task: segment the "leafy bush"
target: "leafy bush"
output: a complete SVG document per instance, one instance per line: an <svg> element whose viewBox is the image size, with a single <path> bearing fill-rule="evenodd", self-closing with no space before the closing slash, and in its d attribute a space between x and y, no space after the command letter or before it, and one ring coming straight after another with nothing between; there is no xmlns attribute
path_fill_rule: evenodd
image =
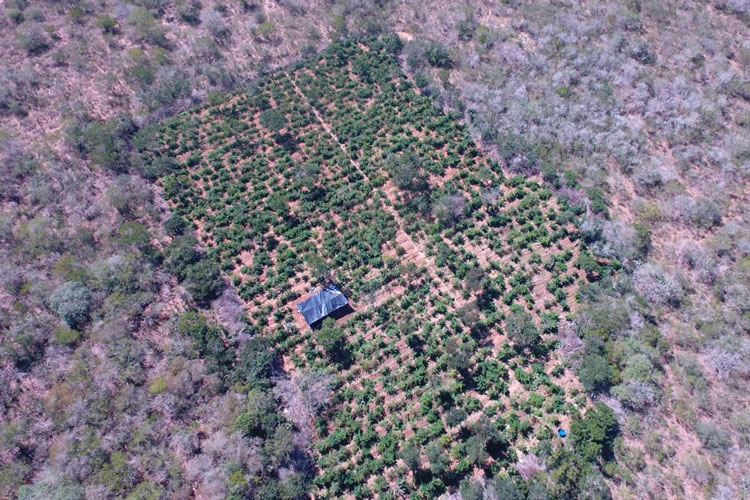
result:
<svg viewBox="0 0 750 500"><path fill-rule="evenodd" d="M484 493L491 498L495 498L507 500L520 500L524 498L518 485L516 480L506 476L500 476L492 479L487 483L486 488L487 493Z"/></svg>
<svg viewBox="0 0 750 500"><path fill-rule="evenodd" d="M252 437L264 437L271 436L281 420L273 395L268 391L258 389L254 389L248 393L247 404L244 410L236 419L236 426L245 436Z"/></svg>
<svg viewBox="0 0 750 500"><path fill-rule="evenodd" d="M85 114L72 122L67 129L67 139L73 149L89 157L92 162L116 172L126 172L130 166L130 138L137 128L129 116L119 116L107 122L96 122Z"/></svg>
<svg viewBox="0 0 750 500"><path fill-rule="evenodd" d="M579 499L584 500L612 500L612 495L610 489L601 472L595 468L591 468L585 475L580 485Z"/></svg>
<svg viewBox="0 0 750 500"><path fill-rule="evenodd" d="M180 100L190 96L191 88L190 80L186 73L177 68L168 66L160 68L155 74L153 82L142 90L140 97L149 110L155 110L172 106Z"/></svg>
<svg viewBox="0 0 750 500"><path fill-rule="evenodd" d="M180 316L176 325L177 332L181 335L192 338L202 358L206 361L206 365L209 371L224 375L228 374L234 361L234 351L223 342L221 328L209 322L202 314L195 312L188 312Z"/></svg>
<svg viewBox="0 0 750 500"><path fill-rule="evenodd" d="M505 331L510 339L515 343L517 347L521 349L526 348L533 347L538 344L541 338L539 331L534 322L532 317L528 312L521 310L515 310L509 314L505 321Z"/></svg>
<svg viewBox="0 0 750 500"><path fill-rule="evenodd" d="M23 11L15 8L6 9L6 14L10 20L17 24L21 24L24 20L24 16Z"/></svg>
<svg viewBox="0 0 750 500"><path fill-rule="evenodd" d="M695 426L695 430L702 445L707 449L714 452L724 452L733 445L732 440L727 429L718 426L712 422L698 422Z"/></svg>
<svg viewBox="0 0 750 500"><path fill-rule="evenodd" d="M699 228L705 229L709 229L720 224L722 216L721 211L717 204L711 200L701 197L697 198L690 214L690 221Z"/></svg>
<svg viewBox="0 0 750 500"><path fill-rule="evenodd" d="M460 407L457 406L452 408L446 412L445 417L446 425L449 427L454 427L463 423L467 416L467 413Z"/></svg>
<svg viewBox="0 0 750 500"><path fill-rule="evenodd" d="M69 326L74 329L78 327L87 320L91 306L91 293L83 283L75 281L68 281L59 286L49 298L48 302L51 309Z"/></svg>
<svg viewBox="0 0 750 500"><path fill-rule="evenodd" d="M472 39L474 35L477 25L476 21L473 19L465 19L459 21L457 25L458 36L459 40L468 41Z"/></svg>
<svg viewBox="0 0 750 500"><path fill-rule="evenodd" d="M348 356L348 347L346 341L346 336L344 331L338 327L334 319L330 318L326 318L322 323L321 327L317 335L317 340L319 344L325 351L327 357L334 362L343 362Z"/></svg>
<svg viewBox="0 0 750 500"><path fill-rule="evenodd" d="M212 39L208 37L198 37L193 43L192 50L194 59L199 63L214 62L220 60L222 56L220 49L216 42Z"/></svg>
<svg viewBox="0 0 750 500"><path fill-rule="evenodd" d="M54 342L63 345L75 345L81 337L80 333L77 331L62 325L56 327L53 333L54 337Z"/></svg>
<svg viewBox="0 0 750 500"><path fill-rule="evenodd" d="M169 236L179 236L184 235L186 231L190 228L190 224L182 217L174 213L166 222L164 227L166 232Z"/></svg>
<svg viewBox="0 0 750 500"><path fill-rule="evenodd" d="M286 119L282 113L275 109L269 109L264 111L260 115L259 120L262 125L270 130L275 133L277 133L286 126Z"/></svg>
<svg viewBox="0 0 750 500"><path fill-rule="evenodd" d="M442 476L448 468L450 464L449 458L447 455L443 446L436 442L427 446L426 451L430 466L430 471L437 476Z"/></svg>
<svg viewBox="0 0 750 500"><path fill-rule="evenodd" d="M268 384L271 368L274 358L274 353L273 348L268 339L258 336L254 336L245 343L240 350L237 363L233 373L237 379L252 386L255 386Z"/></svg>
<svg viewBox="0 0 750 500"><path fill-rule="evenodd" d="M447 68L452 67L453 63L449 52L440 42L430 42L424 52L425 59L432 67Z"/></svg>
<svg viewBox="0 0 750 500"><path fill-rule="evenodd" d="M592 461L601 458L610 461L613 457L613 450L614 440L619 431L616 417L613 411L607 406L600 402L595 407L588 410L583 418L574 418L571 424L570 436L576 451L582 455L585 460Z"/></svg>
<svg viewBox="0 0 750 500"><path fill-rule="evenodd" d="M196 302L204 305L218 297L226 285L221 275L218 268L211 259L204 258L198 262L188 267L185 272L184 284L186 288Z"/></svg>
<svg viewBox="0 0 750 500"><path fill-rule="evenodd" d="M608 258L615 257L621 260L625 265L630 265L644 258L650 249L650 236L647 228L641 225L632 226L620 221L605 221L589 220L586 226L587 238L590 242L593 253L598 256ZM592 228L595 224L596 229Z"/></svg>
<svg viewBox="0 0 750 500"><path fill-rule="evenodd" d="M47 51L52 46L52 42L46 34L42 30L35 26L33 26L17 36L20 47L30 55L39 55Z"/></svg>
<svg viewBox="0 0 750 500"><path fill-rule="evenodd" d="M131 12L127 19L127 24L134 29L135 38L139 41L167 48L169 47L169 42L166 36L166 32L152 12L143 7L138 7Z"/></svg>
<svg viewBox="0 0 750 500"><path fill-rule="evenodd" d="M642 64L646 65L650 65L656 63L656 56L652 48L645 43L639 43L630 49L630 56Z"/></svg>
<svg viewBox="0 0 750 500"><path fill-rule="evenodd" d="M594 335L586 335L584 338L584 348L583 359L578 369L578 377L585 390L589 392L602 392L607 390L612 383L614 376L612 367L604 354L604 347L601 338Z"/></svg>
<svg viewBox="0 0 750 500"><path fill-rule="evenodd" d="M482 500L484 497L484 488L482 484L478 481L472 478L467 478L460 482L459 486L460 496L463 500Z"/></svg>
<svg viewBox="0 0 750 500"><path fill-rule="evenodd" d="M256 27L254 31L257 37L263 40L267 40L271 38L276 31L276 26L270 22L266 21L261 23Z"/></svg>
<svg viewBox="0 0 750 500"><path fill-rule="evenodd" d="M394 55L399 55L403 47L403 43L399 37L399 36L394 33L388 33L382 35L380 40L384 47L387 52Z"/></svg>
<svg viewBox="0 0 750 500"><path fill-rule="evenodd" d="M661 390L654 384L638 380L628 380L612 388L612 394L621 401L624 405L633 410L641 412L654 407L660 402Z"/></svg>
<svg viewBox="0 0 750 500"><path fill-rule="evenodd" d="M114 34L117 32L117 28L118 24L116 19L108 15L103 14L103 15L98 16L95 22L96 26L100 28L104 34Z"/></svg>
<svg viewBox="0 0 750 500"><path fill-rule="evenodd" d="M170 270L181 280L196 302L203 305L218 297L225 286L224 281L220 274L218 267L213 260L200 253L196 248L197 242L193 236L189 235L175 238L165 252L165 262Z"/></svg>
<svg viewBox="0 0 750 500"><path fill-rule="evenodd" d="M200 0L184 0L177 3L177 12L180 19L185 22L192 25L196 25L200 23L200 14L202 6Z"/></svg>
<svg viewBox="0 0 750 500"><path fill-rule="evenodd" d="M79 485L75 485L62 481L57 481L53 478L46 477L31 484L27 484L21 485L17 492L18 496L18 500L83 500L85 497L84 488Z"/></svg>
<svg viewBox="0 0 750 500"><path fill-rule="evenodd" d="M165 250L165 262L170 270L181 279L185 278L188 268L199 261L201 256L197 249L197 241L191 234L180 238L175 238L169 246Z"/></svg>
<svg viewBox="0 0 750 500"><path fill-rule="evenodd" d="M444 224L448 225L452 225L459 221L463 217L466 206L466 200L461 194L454 194L452 195L445 195L439 198L433 205L433 215Z"/></svg>
<svg viewBox="0 0 750 500"><path fill-rule="evenodd" d="M401 457L407 467L413 471L416 471L420 468L421 464L420 452L419 448L410 444L404 446L401 452Z"/></svg>
<svg viewBox="0 0 750 500"><path fill-rule="evenodd" d="M412 153L404 153L396 155L389 155L384 162L384 169L389 172L395 183L401 189L414 192L420 192L429 189L429 185L425 174L418 157Z"/></svg>

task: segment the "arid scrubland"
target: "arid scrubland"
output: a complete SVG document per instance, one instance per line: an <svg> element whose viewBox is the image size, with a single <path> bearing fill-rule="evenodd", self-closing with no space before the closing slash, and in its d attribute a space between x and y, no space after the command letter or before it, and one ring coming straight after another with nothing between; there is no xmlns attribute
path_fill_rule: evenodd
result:
<svg viewBox="0 0 750 500"><path fill-rule="evenodd" d="M330 2L215 0L53 1L5 0L0 6L0 246L0 497L29 499L300 498L309 494L329 498L435 498L745 498L750 487L750 358L750 6L741 0L584 2ZM346 276L358 315L312 332L282 333L294 320L292 302L315 284ZM398 62L374 62L346 53L352 81L332 81L333 101L316 87L334 72L290 75L334 42L373 39ZM246 105L259 113L250 125L225 114L182 124L170 144L181 153L154 155L154 139L181 110L212 109L260 92L272 96ZM382 94L398 100L414 89L415 120L380 137L365 118ZM221 165L238 163L203 147L214 134L226 143L249 127L269 131L247 139L260 148L253 159L274 158L234 173ZM239 195L226 187L243 173L269 191L222 217L210 205ZM319 201L333 216L301 233L282 219ZM322 178L332 174L346 180L337 192L317 192ZM399 394L416 387L428 395L407 405ZM400 71L406 76L392 91L382 85ZM254 229L239 237L229 229L240 222ZM401 67L385 76L376 72L390 63ZM569 430L565 441L554 434L556 424ZM457 123L464 123L472 139L463 139ZM287 196L298 188L308 199Z"/></svg>

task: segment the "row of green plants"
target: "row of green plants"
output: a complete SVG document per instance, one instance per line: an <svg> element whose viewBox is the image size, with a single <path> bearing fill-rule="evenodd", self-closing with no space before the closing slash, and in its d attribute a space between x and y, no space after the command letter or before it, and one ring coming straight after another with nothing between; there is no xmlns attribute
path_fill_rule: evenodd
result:
<svg viewBox="0 0 750 500"><path fill-rule="evenodd" d="M337 42L318 57L265 77L248 93L234 95L167 120L150 151L171 170L159 180L177 215L192 222L211 259L218 263L248 306L256 337L264 339L298 372L328 372L338 380L333 400L317 418L315 452L319 471L313 493L320 497L390 498L395 484L424 499L455 488L479 468L492 477L512 471L517 447L532 439L552 440L554 427L565 414L577 415L582 404L575 389L566 389L554 382L566 371L552 355L560 316L569 310L582 274L598 277L607 267L579 256L576 233L571 224L578 208L553 199L547 187L521 177L505 177L498 165L482 156L456 114L443 113L413 88L391 55L378 40ZM313 285L336 280L355 302L355 314L340 322L329 320L317 331L299 328L292 314L294 303ZM257 410L240 425L250 437L264 431ZM552 276L539 287L550 296L540 305L532 278L542 269ZM399 231L404 231L425 256L417 258L400 246ZM522 394L509 393L514 380L522 387Z"/></svg>

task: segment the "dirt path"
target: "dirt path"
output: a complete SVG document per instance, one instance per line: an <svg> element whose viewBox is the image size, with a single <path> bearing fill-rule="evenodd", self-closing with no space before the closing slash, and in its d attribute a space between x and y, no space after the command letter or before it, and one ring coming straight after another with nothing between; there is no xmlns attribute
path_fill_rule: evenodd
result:
<svg viewBox="0 0 750 500"><path fill-rule="evenodd" d="M407 250L418 250L416 253L418 260L417 264L423 264L433 281L439 284L445 284L443 280L435 273L436 265L433 259L425 254L422 247L409 235L404 230L405 225L403 220L400 215L394 207L398 201L396 196L395 187L388 181L384 187L384 191L391 205L383 204L383 209L387 211L394 219L400 228L398 232L398 242ZM362 170L358 161L351 156L342 142L316 108L312 105L308 99L297 85L294 74L291 78L293 88L305 105L309 106L321 126L331 137L348 159L351 164L356 168L358 173L365 179L370 178ZM449 296L456 302L462 302L460 292L448 284L450 291Z"/></svg>

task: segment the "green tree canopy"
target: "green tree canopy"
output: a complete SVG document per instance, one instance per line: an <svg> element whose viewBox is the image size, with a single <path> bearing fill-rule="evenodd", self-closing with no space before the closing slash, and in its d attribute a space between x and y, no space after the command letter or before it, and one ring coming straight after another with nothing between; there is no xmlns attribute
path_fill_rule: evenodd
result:
<svg viewBox="0 0 750 500"><path fill-rule="evenodd" d="M618 426L616 417L612 409L600 402L595 407L588 410L583 418L573 418L570 435L575 449L586 461L593 461L600 458L610 460L613 456L613 442L618 433Z"/></svg>
<svg viewBox="0 0 750 500"><path fill-rule="evenodd" d="M521 310L511 311L505 321L505 330L510 339L521 349L535 346L539 341L541 337L539 331L534 322L532 317L528 312Z"/></svg>
<svg viewBox="0 0 750 500"><path fill-rule="evenodd" d="M348 352L348 348L345 334L332 318L325 318L317 335L318 344L324 349L329 360L333 362L341 362L347 358Z"/></svg>
<svg viewBox="0 0 750 500"><path fill-rule="evenodd" d="M50 307L66 324L72 328L76 328L88 319L91 303L91 294L87 287L82 283L77 281L67 281L58 287L50 297L48 302Z"/></svg>
<svg viewBox="0 0 750 500"><path fill-rule="evenodd" d="M264 337L258 336L254 336L243 345L240 351L238 360L234 370L234 375L238 380L253 386L267 384L270 371L274 358L274 353L273 348L269 340Z"/></svg>
<svg viewBox="0 0 750 500"><path fill-rule="evenodd" d="M264 111L260 115L259 120L262 125L270 130L275 133L277 133L286 126L286 118L282 113L275 109L269 109Z"/></svg>

